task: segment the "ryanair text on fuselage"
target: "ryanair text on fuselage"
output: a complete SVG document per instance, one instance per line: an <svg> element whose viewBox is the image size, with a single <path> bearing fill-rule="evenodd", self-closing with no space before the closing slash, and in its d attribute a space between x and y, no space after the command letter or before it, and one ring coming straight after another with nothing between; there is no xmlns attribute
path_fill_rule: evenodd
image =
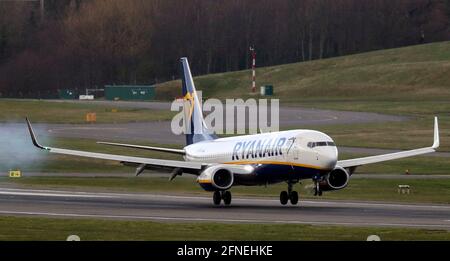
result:
<svg viewBox="0 0 450 261"><path fill-rule="evenodd" d="M286 143L287 138L281 137L282 138L268 139L254 140L238 142L234 145L232 156L232 160L240 160L252 158L262 158L268 156L276 156L283 155L282 148Z"/></svg>

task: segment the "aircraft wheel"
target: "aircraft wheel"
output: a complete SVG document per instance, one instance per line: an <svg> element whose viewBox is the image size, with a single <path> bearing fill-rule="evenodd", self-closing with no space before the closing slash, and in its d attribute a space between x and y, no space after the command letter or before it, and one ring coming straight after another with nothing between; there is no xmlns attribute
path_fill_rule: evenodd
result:
<svg viewBox="0 0 450 261"><path fill-rule="evenodd" d="M280 194L280 202L282 205L286 205L289 199L289 195L288 195L287 191L282 191Z"/></svg>
<svg viewBox="0 0 450 261"><path fill-rule="evenodd" d="M299 197L298 196L298 192L296 191L292 191L290 195L290 201L292 205L296 205L298 202Z"/></svg>
<svg viewBox="0 0 450 261"><path fill-rule="evenodd" d="M230 205L232 198L231 192L229 191L224 191L222 194L222 198L224 202L225 205Z"/></svg>
<svg viewBox="0 0 450 261"><path fill-rule="evenodd" d="M220 191L215 191L213 194L213 201L214 205L220 205L222 197Z"/></svg>

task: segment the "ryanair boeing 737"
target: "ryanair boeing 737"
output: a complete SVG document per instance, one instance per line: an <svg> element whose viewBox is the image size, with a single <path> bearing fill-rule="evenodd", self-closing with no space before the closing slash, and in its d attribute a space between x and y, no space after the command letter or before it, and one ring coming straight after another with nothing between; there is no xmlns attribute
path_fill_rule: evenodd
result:
<svg viewBox="0 0 450 261"><path fill-rule="evenodd" d="M358 166L414 156L434 152L439 146L438 122L436 116L434 120L434 144L430 147L374 156L344 160L338 160L338 151L332 139L324 133L312 130L292 130L222 138L218 138L209 132L204 121L200 105L187 59L181 57L182 79L182 89L184 97L190 104L188 128L192 134L186 134L186 146L182 149L175 149L106 142L98 142L104 144L123 147L172 153L183 155L185 161L168 160L107 154L42 146L37 140L30 123L27 118L28 128L34 145L46 152L108 160L118 161L125 165L136 167L136 176L146 169L172 170L171 180L177 176L185 173L197 176L197 181L202 188L213 193L213 203L218 206L223 200L225 205L229 205L232 199L230 189L234 186L242 185L246 186L265 185L283 182L287 182L287 191L280 192L280 202L284 205L288 203L297 204L298 200L298 193L293 189L293 185L304 179L312 179L315 185L315 195L321 196L323 191L339 190L346 187L352 174Z"/></svg>

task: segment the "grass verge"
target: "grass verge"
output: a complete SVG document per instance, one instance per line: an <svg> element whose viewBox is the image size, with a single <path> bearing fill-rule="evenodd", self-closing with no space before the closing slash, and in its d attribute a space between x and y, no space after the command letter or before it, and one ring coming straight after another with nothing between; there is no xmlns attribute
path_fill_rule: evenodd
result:
<svg viewBox="0 0 450 261"><path fill-rule="evenodd" d="M439 151L450 151L450 102L425 102L421 101L415 102L410 102L406 101L400 102L372 101L354 101L348 102L324 101L322 102L305 102L297 105L309 107L325 109L355 111L364 111L409 116L410 120L398 122L380 123L357 123L349 125L344 124L309 126L307 128L318 130L326 133L332 137L339 146L364 147L374 148L397 149L412 149L422 147L431 146L433 139L433 117L438 115L439 123L440 139L441 143Z"/></svg>
<svg viewBox="0 0 450 261"><path fill-rule="evenodd" d="M176 113L171 111L161 110L156 110L129 108L119 108L112 106L93 104L60 103L40 100L18 100L0 99L0 122L23 122L24 117L29 117L34 123L86 123L86 113L96 113L97 123L113 123L136 122L171 120Z"/></svg>
<svg viewBox="0 0 450 261"><path fill-rule="evenodd" d="M384 50L320 60L257 68L258 86L269 84L274 84L274 98L279 98L284 102L300 102L306 99L324 99L379 100L390 99L394 97L399 100L411 100L422 101L428 99L446 101L450 95L450 66L450 41L437 43L427 44ZM197 89L203 91L204 97L225 98L238 98L253 97L249 92L249 82L250 70L204 75L195 78ZM157 97L174 97L180 85L180 81L171 81L157 85Z"/></svg>
<svg viewBox="0 0 450 261"><path fill-rule="evenodd" d="M82 240L145 240L150 241L159 240L269 240L350 240L365 241L369 235L377 234L383 240L450 240L450 232L442 230L361 227L323 226L290 224L286 225L280 224L273 225L265 224L232 224L210 223L163 223L144 221L128 221L85 219L65 219L33 217L18 217L0 216L0 240L51 240L64 241L70 235L77 234Z"/></svg>

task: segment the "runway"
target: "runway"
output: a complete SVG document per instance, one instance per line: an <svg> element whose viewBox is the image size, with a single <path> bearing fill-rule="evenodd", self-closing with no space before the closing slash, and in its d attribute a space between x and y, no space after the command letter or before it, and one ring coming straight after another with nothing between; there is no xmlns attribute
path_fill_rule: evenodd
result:
<svg viewBox="0 0 450 261"><path fill-rule="evenodd" d="M248 198L234 197L232 205L227 207L221 206L213 206L210 197L181 195L168 195L133 193L100 193L76 191L22 189L14 188L0 188L0 215L57 217L62 218L90 218L132 220L143 220L163 222L212 222L235 223L303 224L359 226L398 227L440 229L450 230L450 205L376 203L345 201L313 200L300 201L298 206L281 206L278 199Z"/></svg>
<svg viewBox="0 0 450 261"><path fill-rule="evenodd" d="M141 122L97 124L42 124L36 123L32 125L39 136L81 138L101 140L126 140L130 142L136 142L145 141L162 144L185 144L185 137L182 135L176 135L171 132L171 121L154 121L150 122ZM409 117L388 115L378 113L326 110L310 108L296 107L280 106L279 121L280 128L286 127L305 128L309 126L340 124L370 123L383 122L395 122L407 120ZM147 109L149 113L160 110L170 110L171 103L167 102L139 102L109 101L89 101L49 100L53 102L85 104L95 104L115 107ZM27 136L25 123L0 123L0 128L7 132L19 132Z"/></svg>
<svg viewBox="0 0 450 261"><path fill-rule="evenodd" d="M390 122L403 121L409 119L409 117L368 112L344 111L319 109L304 107L303 108L301 103L297 106L285 106L281 105L279 108L279 115L280 127L285 127L289 126L298 127L312 125L345 124L361 123L384 122ZM117 101L97 100L91 101L69 100L45 100L47 101L63 103L71 103L92 105L92 104L122 108L148 109L149 111L154 110L162 110L169 111L171 108L171 102L145 101Z"/></svg>

